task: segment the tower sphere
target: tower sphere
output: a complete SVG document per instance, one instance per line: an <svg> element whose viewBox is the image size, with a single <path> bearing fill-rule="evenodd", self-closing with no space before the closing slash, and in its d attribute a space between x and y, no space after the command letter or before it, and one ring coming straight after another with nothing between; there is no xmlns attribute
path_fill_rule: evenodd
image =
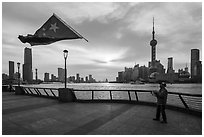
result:
<svg viewBox="0 0 204 137"><path fill-rule="evenodd" d="M155 39L154 39L150 41L150 45L152 46L156 46L157 42Z"/></svg>

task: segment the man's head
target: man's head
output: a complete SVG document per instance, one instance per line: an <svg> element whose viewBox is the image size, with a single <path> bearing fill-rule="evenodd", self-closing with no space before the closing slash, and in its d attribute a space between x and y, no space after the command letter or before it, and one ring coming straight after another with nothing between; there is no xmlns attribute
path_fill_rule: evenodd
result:
<svg viewBox="0 0 204 137"><path fill-rule="evenodd" d="M166 83L165 82L161 82L160 85L160 87L166 87Z"/></svg>

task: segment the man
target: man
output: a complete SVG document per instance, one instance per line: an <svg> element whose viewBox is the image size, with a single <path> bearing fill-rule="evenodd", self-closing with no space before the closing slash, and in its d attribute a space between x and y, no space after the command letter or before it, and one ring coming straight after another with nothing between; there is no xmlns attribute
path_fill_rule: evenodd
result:
<svg viewBox="0 0 204 137"><path fill-rule="evenodd" d="M162 114L163 121L160 122L162 123L167 123L167 120L165 110L167 99L168 92L166 88L164 87L166 87L166 83L164 82L163 81L160 85L160 90L158 91L153 91L153 96L154 94L157 98L157 107L156 118L155 118L152 120L160 121L160 111Z"/></svg>

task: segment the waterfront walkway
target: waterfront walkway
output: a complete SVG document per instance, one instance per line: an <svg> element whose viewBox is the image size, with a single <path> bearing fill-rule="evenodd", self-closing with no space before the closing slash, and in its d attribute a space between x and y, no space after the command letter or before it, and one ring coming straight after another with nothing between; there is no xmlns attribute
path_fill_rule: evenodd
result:
<svg viewBox="0 0 204 137"><path fill-rule="evenodd" d="M159 122L151 120L155 114L155 107L149 106L139 105L133 104L111 103L60 103L58 100L39 97L30 96L22 95L15 95L11 92L2 92L2 135L14 135L23 134L33 135L37 134L46 135L75 135L73 134L82 135L153 135L181 135L192 135L190 134L198 135L202 135L202 118L188 114L183 113L178 111L166 110L168 120L168 124L162 124Z"/></svg>

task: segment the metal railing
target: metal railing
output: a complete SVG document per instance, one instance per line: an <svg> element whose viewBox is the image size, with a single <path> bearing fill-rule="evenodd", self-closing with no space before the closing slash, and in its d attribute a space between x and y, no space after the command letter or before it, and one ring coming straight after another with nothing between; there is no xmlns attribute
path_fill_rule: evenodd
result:
<svg viewBox="0 0 204 137"><path fill-rule="evenodd" d="M110 102L119 102L138 103L155 104L157 99L153 96L151 94L152 91L148 90L92 90L72 89L75 94L77 100L75 101L87 101L91 102L92 101L97 102L101 102L105 101ZM179 93L177 93L179 92L168 92L167 107L170 106L170 107L179 108L189 111L195 111L201 113L202 113L202 95L200 94ZM22 87L26 95L31 95L36 96L47 97L57 99L59 98L58 88L42 88L26 87Z"/></svg>
<svg viewBox="0 0 204 137"><path fill-rule="evenodd" d="M58 88L41 88L27 87L22 87L23 91L24 89L25 94L30 95L39 96L44 97L53 98L57 99L58 97Z"/></svg>
<svg viewBox="0 0 204 137"><path fill-rule="evenodd" d="M114 101L128 101L138 103L154 103L156 102L156 98L150 93L153 91L147 90L81 90L75 89L75 94L77 98L77 100L81 101L85 100L90 101L88 100L97 101L109 101L107 100ZM184 108L187 110L195 110L201 112L202 112L202 95L200 94L179 93L177 93L179 92L168 92L168 94L167 105L171 106ZM85 99L82 96L80 99L79 93L77 96L77 92L87 92L85 93L90 92L92 93L89 93L89 97ZM96 96L98 95L94 95L98 92L103 92L105 98L102 98ZM118 95L119 91L121 95ZM109 92L110 93L105 93L105 92Z"/></svg>

